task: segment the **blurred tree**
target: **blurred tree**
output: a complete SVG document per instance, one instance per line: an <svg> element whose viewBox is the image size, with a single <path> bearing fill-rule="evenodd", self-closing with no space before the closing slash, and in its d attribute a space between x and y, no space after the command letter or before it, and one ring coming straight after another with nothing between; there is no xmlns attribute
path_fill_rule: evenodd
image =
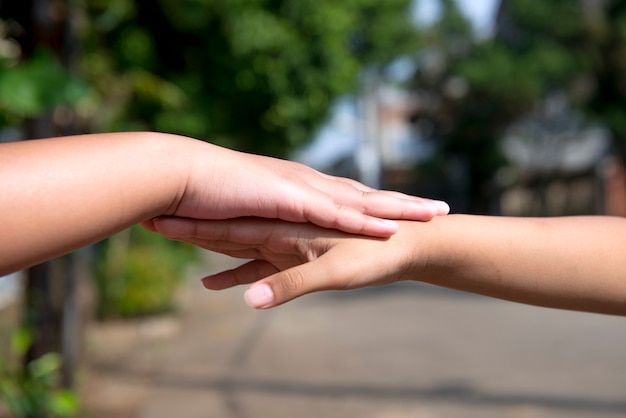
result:
<svg viewBox="0 0 626 418"><path fill-rule="evenodd" d="M626 161L626 7L626 2L615 0L601 2L585 2L582 12L586 36L575 49L583 48L581 52L585 56L586 71L582 72L570 87L572 97L577 102L593 117L608 125L612 132L615 143L619 150L623 161Z"/></svg>
<svg viewBox="0 0 626 418"><path fill-rule="evenodd" d="M9 125L19 126L26 138L43 138L71 133L73 116L71 108L87 89L86 84L71 73L76 39L71 17L70 1L40 0L0 3L0 94L0 128ZM73 367L77 353L73 350L70 355L66 350L76 337L78 330L65 327L69 312L74 309L76 300L72 296L74 288L74 274L66 274L63 281L53 280L52 263L43 263L27 270L24 294L24 325L34 331L33 340L24 359L25 365L51 352L64 351L63 384L70 386L73 382ZM62 310L54 297L54 293L63 293L63 285L68 290L64 303L71 310ZM63 260L68 272L74 272L72 258Z"/></svg>
<svg viewBox="0 0 626 418"><path fill-rule="evenodd" d="M457 210L479 213L489 213L490 182L495 171L503 162L497 147L498 127L506 120L502 105L505 99L483 90L481 86L467 74L466 67L472 64L478 67L475 71L482 75L494 68L483 68L481 60L477 58L483 46L476 38L471 25L453 0L441 0L441 17L434 25L426 30L424 47L419 54L418 70L412 84L418 95L420 103L414 119L421 132L437 141L439 150L438 155L429 165L431 170L439 171L438 176L451 175L444 172L452 169L458 172L452 175L461 186L455 185L452 196L442 196L451 202Z"/></svg>
<svg viewBox="0 0 626 418"><path fill-rule="evenodd" d="M96 129L151 129L188 135L244 150L284 156L290 149L307 141L320 122L324 120L334 99L357 86L358 76L364 67L390 61L414 47L416 32L410 19L411 0L392 0L383 2L371 0L332 1L328 0L162 0L154 1L97 0L88 2L88 13L93 23L87 40L84 71L98 88L104 101L110 105L97 121Z"/></svg>
<svg viewBox="0 0 626 418"><path fill-rule="evenodd" d="M493 174L504 161L499 154L497 141L509 124L535 108L541 101L554 94L567 94L571 105L586 111L589 116L610 128L623 156L626 152L626 86L624 82L626 38L626 3L619 1L585 1L557 0L539 3L529 0L501 0L494 35L484 41L476 38L453 0L441 0L443 13L438 23L428 29L425 52L421 54L421 63L414 85L428 100L416 117L417 121L428 128L441 144L442 155L458 157L467 166L469 203L467 210L477 213L489 212L489 194Z"/></svg>

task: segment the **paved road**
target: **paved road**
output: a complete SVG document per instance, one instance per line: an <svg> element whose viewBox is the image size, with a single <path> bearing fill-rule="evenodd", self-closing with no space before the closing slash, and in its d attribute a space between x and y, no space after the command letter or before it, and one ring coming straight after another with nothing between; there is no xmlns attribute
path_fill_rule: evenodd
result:
<svg viewBox="0 0 626 418"><path fill-rule="evenodd" d="M311 295L274 310L258 312L244 306L241 288L212 294L194 283L186 300L182 320L175 336L135 352L110 373L129 384L143 384L145 388L132 416L139 418L263 418L354 417L365 418L500 417L527 418L626 417L626 318L557 311L515 304L414 283L404 283L381 288L341 293L331 292Z"/></svg>

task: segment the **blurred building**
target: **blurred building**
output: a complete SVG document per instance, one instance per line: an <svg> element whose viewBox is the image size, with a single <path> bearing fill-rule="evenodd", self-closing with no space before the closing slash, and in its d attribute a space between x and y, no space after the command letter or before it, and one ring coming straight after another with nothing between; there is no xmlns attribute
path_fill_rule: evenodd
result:
<svg viewBox="0 0 626 418"><path fill-rule="evenodd" d="M536 111L523 117L511 126L503 139L502 150L512 164L499 172L498 180L503 190L499 206L504 215L528 216L603 214L626 216L626 181L623 162L614 151L608 130L602 126L589 126L581 115L570 108L566 95L557 91L538 105ZM494 35L512 44L523 41L524 35L511 19L510 0L500 0L496 16ZM603 0L580 0L579 4L587 18L594 19L602 16Z"/></svg>
<svg viewBox="0 0 626 418"><path fill-rule="evenodd" d="M374 81L367 84L366 92L359 96L345 98L337 103L328 122L318 133L311 143L293 155L295 159L323 172L334 175L352 178L376 188L393 188L395 182L409 173L418 162L429 157L434 152L431 143L423 139L412 125L410 118L414 111L416 100L413 95L390 84Z"/></svg>
<svg viewBox="0 0 626 418"><path fill-rule="evenodd" d="M497 178L503 190L500 200L501 212L506 215L521 216L543 216L601 214L625 214L623 201L626 190L623 175L623 166L613 151L611 137L607 129L601 126L588 126L582 116L569 108L564 97L553 97L548 99L537 111L521 119L510 127L502 142L502 149L511 165L502 169ZM619 182L624 185L619 192Z"/></svg>

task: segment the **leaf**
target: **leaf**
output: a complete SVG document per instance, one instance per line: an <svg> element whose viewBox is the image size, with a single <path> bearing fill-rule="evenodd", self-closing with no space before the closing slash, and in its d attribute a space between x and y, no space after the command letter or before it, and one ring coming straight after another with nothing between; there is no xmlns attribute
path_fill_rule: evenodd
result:
<svg viewBox="0 0 626 418"><path fill-rule="evenodd" d="M27 329L22 327L13 332L11 339L11 347L13 352L20 356L24 356L32 344L33 340L32 333Z"/></svg>
<svg viewBox="0 0 626 418"><path fill-rule="evenodd" d="M33 379L35 380L47 377L52 375L58 371L60 367L62 362L61 357L58 353L47 353L37 359L33 360L28 364L28 368L30 372Z"/></svg>
<svg viewBox="0 0 626 418"><path fill-rule="evenodd" d="M16 66L0 71L0 108L21 117L35 117L61 104L73 105L86 95L89 89L86 83L65 71L50 52L45 50L38 50L30 60L21 63Z"/></svg>
<svg viewBox="0 0 626 418"><path fill-rule="evenodd" d="M51 396L49 408L51 413L60 416L64 417L68 417L75 416L79 411L80 407L80 403L78 397L74 392L67 390L63 390L55 393Z"/></svg>

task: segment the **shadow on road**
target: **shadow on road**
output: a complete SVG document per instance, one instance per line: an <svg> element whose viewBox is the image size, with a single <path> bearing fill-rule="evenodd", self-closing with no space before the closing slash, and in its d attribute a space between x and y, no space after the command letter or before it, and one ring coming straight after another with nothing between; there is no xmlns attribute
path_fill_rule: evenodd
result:
<svg viewBox="0 0 626 418"><path fill-rule="evenodd" d="M251 393L257 394L291 396L326 399L341 398L360 398L366 401L439 401L474 406L498 407L523 405L554 409L565 411L588 412L592 417L594 413L626 413L626 400L604 400L589 398L547 395L528 393L491 393L479 390L461 382L449 382L430 387L382 387L352 383L339 384L335 383L315 383L293 380L244 378L203 378L170 372L151 375L126 369L109 370L108 373L115 373L118 377L143 381L149 380L154 385L175 389L211 391L218 392L230 400L231 410L237 410L235 396Z"/></svg>

